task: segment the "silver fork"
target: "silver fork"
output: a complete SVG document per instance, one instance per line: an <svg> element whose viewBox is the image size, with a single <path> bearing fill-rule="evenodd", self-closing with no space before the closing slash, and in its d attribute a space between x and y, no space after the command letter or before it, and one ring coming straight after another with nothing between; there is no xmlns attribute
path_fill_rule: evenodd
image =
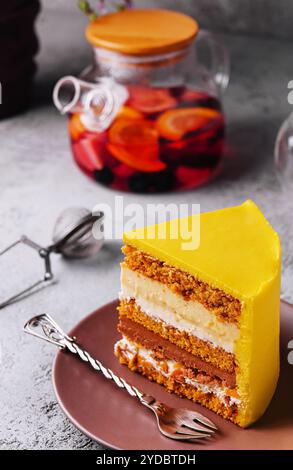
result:
<svg viewBox="0 0 293 470"><path fill-rule="evenodd" d="M154 397L147 395L128 383L122 378L117 376L114 372L104 366L101 362L94 358L77 344L74 337L69 337L49 315L45 314L41 314L30 319L24 326L24 331L59 347L60 349L67 350L76 355L82 360L89 363L93 369L102 373L106 378L115 382L118 387L126 389L131 396L138 398L140 403L152 410L155 414L158 427L161 433L167 437L172 439L190 441L211 437L217 429L213 422L201 414L197 412L184 409L176 409L156 400Z"/></svg>

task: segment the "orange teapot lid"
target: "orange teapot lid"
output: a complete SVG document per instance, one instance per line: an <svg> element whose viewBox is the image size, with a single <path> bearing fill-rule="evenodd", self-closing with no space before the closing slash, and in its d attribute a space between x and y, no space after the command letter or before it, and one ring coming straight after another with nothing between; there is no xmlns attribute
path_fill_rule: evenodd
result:
<svg viewBox="0 0 293 470"><path fill-rule="evenodd" d="M190 44L198 32L199 27L196 21L192 18L184 14L169 10L157 9L131 9L105 15L91 22L86 29L86 36L88 40L93 46L110 50L124 54L138 56L172 52L180 49Z"/></svg>

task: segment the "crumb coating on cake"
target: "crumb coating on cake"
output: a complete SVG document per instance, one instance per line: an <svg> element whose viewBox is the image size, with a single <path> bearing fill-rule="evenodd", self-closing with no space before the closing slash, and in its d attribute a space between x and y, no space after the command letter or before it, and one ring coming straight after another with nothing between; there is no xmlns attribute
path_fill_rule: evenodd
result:
<svg viewBox="0 0 293 470"><path fill-rule="evenodd" d="M126 245L121 249L125 256L124 260L122 264L132 270L140 273L152 279L160 282L168 286L174 292L183 296L184 300L194 300L199 302L208 310L214 313L220 321L232 323L239 325L241 310L241 302L232 296L198 279L194 276L175 267L171 266L164 262L148 254L129 245Z"/></svg>
<svg viewBox="0 0 293 470"><path fill-rule="evenodd" d="M180 397L184 397L209 409L236 424L240 425L238 418L238 407L234 404L230 406L222 404L216 395L212 393L206 394L195 387L178 381L171 377L166 377L158 371L148 362L141 357L136 355L134 358L130 359L125 355L124 355L122 350L118 347L115 352L116 355L122 365L127 365L132 372L138 372L150 380L164 386L169 393L174 393Z"/></svg>

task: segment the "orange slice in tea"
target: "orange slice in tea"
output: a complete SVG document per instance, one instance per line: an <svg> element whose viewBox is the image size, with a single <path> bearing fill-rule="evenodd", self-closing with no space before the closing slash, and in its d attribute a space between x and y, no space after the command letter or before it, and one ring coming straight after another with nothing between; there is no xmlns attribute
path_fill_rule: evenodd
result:
<svg viewBox="0 0 293 470"><path fill-rule="evenodd" d="M109 129L108 134L109 141L113 144L137 146L154 148L156 149L158 145L158 132L151 122L146 120L142 120L138 121L129 119L121 119L116 120Z"/></svg>
<svg viewBox="0 0 293 470"><path fill-rule="evenodd" d="M122 106L118 112L116 118L117 119L121 118L130 119L142 119L144 118L143 114L139 111L131 107L127 106Z"/></svg>
<svg viewBox="0 0 293 470"><path fill-rule="evenodd" d="M74 113L69 119L68 124L68 130L71 137L73 141L79 140L86 130L84 126L81 121L80 116L78 113Z"/></svg>
<svg viewBox="0 0 293 470"><path fill-rule="evenodd" d="M179 140L187 133L203 130L210 120L222 117L221 113L214 109L201 107L197 107L193 108L183 108L170 110L162 114L156 121L156 126L160 136L173 141Z"/></svg>
<svg viewBox="0 0 293 470"><path fill-rule="evenodd" d="M168 90L163 88L152 88L144 86L132 85L128 88L130 95L128 102L129 106L144 113L149 114L153 114L164 111L175 106L177 103L175 98L171 96Z"/></svg>
<svg viewBox="0 0 293 470"><path fill-rule="evenodd" d="M109 140L107 147L111 154L117 158L121 162L126 164L130 167L139 171L152 172L160 171L166 167L165 163L161 162L159 159L159 155L158 132L150 122L141 120L139 121L124 119L118 119L111 127L108 134Z"/></svg>
<svg viewBox="0 0 293 470"><path fill-rule="evenodd" d="M138 171L145 172L156 172L164 170L167 165L158 159L149 159L147 154L145 155L141 153L139 149L134 148L118 147L112 144L107 144L107 148L111 154L117 158L120 161L124 163L130 167Z"/></svg>

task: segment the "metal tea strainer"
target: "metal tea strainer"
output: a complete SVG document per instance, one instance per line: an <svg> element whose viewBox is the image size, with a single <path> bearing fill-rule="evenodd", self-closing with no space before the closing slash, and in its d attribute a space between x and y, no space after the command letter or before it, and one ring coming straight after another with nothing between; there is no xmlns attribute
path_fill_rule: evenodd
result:
<svg viewBox="0 0 293 470"><path fill-rule="evenodd" d="M69 258L81 258L90 257L96 254L102 246L104 239L104 226L103 228L104 212L93 213L86 209L73 207L64 210L57 219L53 231L52 244L47 247L41 246L24 235L0 252L0 257L18 245L23 244L35 250L43 261L45 270L43 277L32 284L4 301L0 301L0 309L1 309L31 294L37 289L53 280L54 276L51 266L51 253L57 253ZM93 234L93 227L94 231L95 237Z"/></svg>

